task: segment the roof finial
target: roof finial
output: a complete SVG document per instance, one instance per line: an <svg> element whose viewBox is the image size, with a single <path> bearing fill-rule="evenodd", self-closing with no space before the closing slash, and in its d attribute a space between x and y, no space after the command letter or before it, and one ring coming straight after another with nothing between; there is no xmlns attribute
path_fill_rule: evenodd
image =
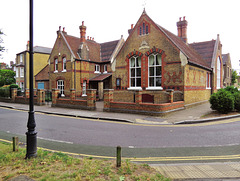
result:
<svg viewBox="0 0 240 181"><path fill-rule="evenodd" d="M148 0L144 0L143 5L142 3L143 9L143 14L146 14L145 7L146 9L146 1Z"/></svg>

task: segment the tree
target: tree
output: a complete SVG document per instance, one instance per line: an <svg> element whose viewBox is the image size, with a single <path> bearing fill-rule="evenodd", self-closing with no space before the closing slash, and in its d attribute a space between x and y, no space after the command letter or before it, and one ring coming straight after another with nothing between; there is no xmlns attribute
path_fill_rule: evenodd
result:
<svg viewBox="0 0 240 181"><path fill-rule="evenodd" d="M236 82L237 77L238 78L237 72L234 70L232 70L232 78L231 83L233 86Z"/></svg>
<svg viewBox="0 0 240 181"><path fill-rule="evenodd" d="M1 52L4 52L5 51L5 47L1 46L1 45L3 42L2 34L3 35L5 34L1 31L3 30L0 30L0 58L2 56Z"/></svg>
<svg viewBox="0 0 240 181"><path fill-rule="evenodd" d="M4 85L9 85L15 83L16 83L15 76L16 75L14 71L5 69L0 69L0 87Z"/></svg>

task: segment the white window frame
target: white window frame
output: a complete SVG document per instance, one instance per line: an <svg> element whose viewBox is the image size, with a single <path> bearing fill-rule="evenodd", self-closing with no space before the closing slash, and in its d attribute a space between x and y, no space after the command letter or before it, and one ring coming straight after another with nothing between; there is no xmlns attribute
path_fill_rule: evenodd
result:
<svg viewBox="0 0 240 181"><path fill-rule="evenodd" d="M87 96L86 91L87 93L86 89L87 91L87 81L85 79L83 82L82 92L82 96Z"/></svg>
<svg viewBox="0 0 240 181"><path fill-rule="evenodd" d="M22 67L20 67L20 77L24 77L24 68Z"/></svg>
<svg viewBox="0 0 240 181"><path fill-rule="evenodd" d="M60 91L61 97L65 97L64 92L64 80L58 80L57 83L57 89L61 90Z"/></svg>
<svg viewBox="0 0 240 181"><path fill-rule="evenodd" d="M162 55L160 54L151 54L148 58L148 88L147 86L146 90L163 90L162 85ZM156 65L156 57L159 56L160 56L161 60L160 61L160 65ZM157 67L161 67L161 75L158 76L156 71L157 69ZM157 81L157 78L160 78L161 80L161 85L159 86L156 85ZM153 81L154 85L152 86L150 86L150 78L153 78L154 79L154 83ZM153 63L155 64L151 65L150 64L150 57L153 56L153 61L154 61ZM154 70L154 75L150 75L150 68L153 68Z"/></svg>
<svg viewBox="0 0 240 181"><path fill-rule="evenodd" d="M100 73L100 65L96 64L95 65L95 72L93 73Z"/></svg>
<svg viewBox="0 0 240 181"><path fill-rule="evenodd" d="M211 75L208 71L206 74L206 89L211 89Z"/></svg>
<svg viewBox="0 0 240 181"><path fill-rule="evenodd" d="M107 65L104 65L104 72L102 73L107 73Z"/></svg>
<svg viewBox="0 0 240 181"><path fill-rule="evenodd" d="M23 54L20 54L20 63L24 62L23 61Z"/></svg>
<svg viewBox="0 0 240 181"><path fill-rule="evenodd" d="M63 69L62 72L66 72L66 61L67 63L66 57L63 57L62 62L63 66L62 64L63 67L61 68Z"/></svg>
<svg viewBox="0 0 240 181"><path fill-rule="evenodd" d="M56 57L54 60L54 73L57 73L58 71L58 59Z"/></svg>
<svg viewBox="0 0 240 181"><path fill-rule="evenodd" d="M137 71L139 68L141 73L141 57L135 56L134 56L130 58L129 61L129 86L128 90L142 90L141 84L140 86L137 86L137 81L138 83L137 79L140 79L140 85L142 80L141 76L137 75ZM132 86L132 80L134 80L134 84L136 85ZM132 77L132 73L131 70L134 70L134 74ZM134 61L134 65L132 64L132 60Z"/></svg>
<svg viewBox="0 0 240 181"><path fill-rule="evenodd" d="M16 76L18 79L19 75L19 67L16 67Z"/></svg>
<svg viewBox="0 0 240 181"><path fill-rule="evenodd" d="M221 62L219 57L218 56L217 63L217 89L220 89L221 87Z"/></svg>

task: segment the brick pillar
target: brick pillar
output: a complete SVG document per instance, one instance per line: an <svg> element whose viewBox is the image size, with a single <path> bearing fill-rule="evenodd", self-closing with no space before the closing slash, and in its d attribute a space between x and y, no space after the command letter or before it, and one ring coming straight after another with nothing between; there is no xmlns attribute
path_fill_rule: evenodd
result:
<svg viewBox="0 0 240 181"><path fill-rule="evenodd" d="M169 102L172 103L173 103L173 94L174 90L172 89L168 89L165 91L169 93Z"/></svg>
<svg viewBox="0 0 240 181"><path fill-rule="evenodd" d="M98 92L99 100L103 100L103 82L98 82Z"/></svg>
<svg viewBox="0 0 240 181"><path fill-rule="evenodd" d="M87 108L91 110L95 110L96 108L96 89L88 89L87 92Z"/></svg>
<svg viewBox="0 0 240 181"><path fill-rule="evenodd" d="M75 100L76 98L76 90L74 89L70 89L70 96L71 100Z"/></svg>
<svg viewBox="0 0 240 181"><path fill-rule="evenodd" d="M110 103L113 102L113 95L114 89L104 89L104 109L102 110L107 111L109 111L111 107Z"/></svg>
<svg viewBox="0 0 240 181"><path fill-rule="evenodd" d="M60 90L58 89L52 89L52 107L54 107L57 103L58 95L60 92Z"/></svg>
<svg viewBox="0 0 240 181"><path fill-rule="evenodd" d="M30 93L28 88L26 88L25 91L25 98L29 98L30 97Z"/></svg>
<svg viewBox="0 0 240 181"><path fill-rule="evenodd" d="M37 105L41 105L39 106L44 105L45 105L45 90L43 89L38 89L37 92Z"/></svg>
<svg viewBox="0 0 240 181"><path fill-rule="evenodd" d="M142 91L138 90L136 90L135 93L135 103L138 104L142 103Z"/></svg>
<svg viewBox="0 0 240 181"><path fill-rule="evenodd" d="M17 95L17 88L12 88L11 91L11 98L12 102L15 102L15 99Z"/></svg>

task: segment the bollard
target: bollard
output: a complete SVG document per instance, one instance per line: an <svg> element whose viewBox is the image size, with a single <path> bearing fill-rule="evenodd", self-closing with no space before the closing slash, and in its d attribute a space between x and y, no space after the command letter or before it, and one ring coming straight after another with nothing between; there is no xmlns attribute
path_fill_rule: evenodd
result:
<svg viewBox="0 0 240 181"><path fill-rule="evenodd" d="M117 156L117 161L116 165L117 167L121 167L121 147L119 146L117 146L117 154L116 158Z"/></svg>
<svg viewBox="0 0 240 181"><path fill-rule="evenodd" d="M19 138L17 137L12 137L13 141L13 149L14 153L16 151L18 151L19 145Z"/></svg>

